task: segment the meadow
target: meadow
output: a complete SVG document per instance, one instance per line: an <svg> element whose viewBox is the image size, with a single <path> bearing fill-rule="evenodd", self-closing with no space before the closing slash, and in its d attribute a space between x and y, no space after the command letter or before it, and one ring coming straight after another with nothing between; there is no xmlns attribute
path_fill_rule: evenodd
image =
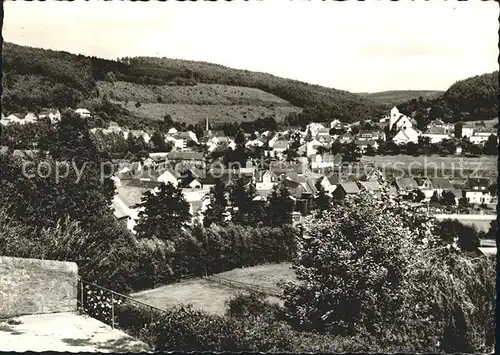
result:
<svg viewBox="0 0 500 355"><path fill-rule="evenodd" d="M162 309L167 309L174 306L182 304L192 304L194 308L200 309L213 314L224 315L226 308L226 302L240 293L248 293L248 291L238 287L232 287L224 285L202 278L199 279L187 280L164 286L131 294L132 297L146 303ZM226 279L269 288L273 288L278 291L277 283L282 279L291 281L295 280L295 274L290 263L282 263L278 264L269 264L252 267L240 268L218 274L214 276ZM274 296L268 296L267 299L272 302L280 303L280 300Z"/></svg>

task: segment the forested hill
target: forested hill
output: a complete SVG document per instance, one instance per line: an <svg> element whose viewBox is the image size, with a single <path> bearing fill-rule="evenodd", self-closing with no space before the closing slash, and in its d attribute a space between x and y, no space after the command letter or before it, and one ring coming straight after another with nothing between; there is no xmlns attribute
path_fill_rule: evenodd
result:
<svg viewBox="0 0 500 355"><path fill-rule="evenodd" d="M499 71L472 77L458 81L449 87L447 91L437 98L425 99L420 100L414 99L396 105L400 111L409 114L414 113L417 119L422 118L426 120L437 118L441 118L449 122L484 120L498 117L499 103Z"/></svg>
<svg viewBox="0 0 500 355"><path fill-rule="evenodd" d="M93 99L102 99L97 86L97 81L124 81L140 85L167 86L190 86L199 83L228 85L255 88L275 95L289 102L293 105L305 109L301 115L301 121L325 121L337 118L347 121L355 121L368 116L374 117L384 113L384 108L370 100L348 92L309 84L293 80L281 78L268 74L233 69L210 63L171 59L142 57L138 58L125 58L115 61L57 51L40 49L17 45L10 43L3 43L3 110L7 112L34 110L44 107L74 107Z"/></svg>
<svg viewBox="0 0 500 355"><path fill-rule="evenodd" d="M391 107L398 104L402 102L421 97L423 98L430 99L435 98L440 96L444 93L443 91L429 90L391 90L389 91L378 92L372 93L359 93L360 95L373 101L376 103L387 105Z"/></svg>

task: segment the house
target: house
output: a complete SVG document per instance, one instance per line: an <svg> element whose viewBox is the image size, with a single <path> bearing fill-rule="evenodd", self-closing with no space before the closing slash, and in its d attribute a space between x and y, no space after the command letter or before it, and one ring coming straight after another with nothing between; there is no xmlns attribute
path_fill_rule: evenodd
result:
<svg viewBox="0 0 500 355"><path fill-rule="evenodd" d="M330 144L332 139L331 138L329 131L330 130L326 128L323 128L319 129L315 137L317 141L318 141L323 144Z"/></svg>
<svg viewBox="0 0 500 355"><path fill-rule="evenodd" d="M355 140L354 143L360 150L360 152L364 154L369 146L371 146L375 151L378 149L379 145L377 141L373 140Z"/></svg>
<svg viewBox="0 0 500 355"><path fill-rule="evenodd" d="M393 142L399 145L402 144L406 144L411 142L417 144L418 144L418 137L420 136L420 132L412 127L408 127L404 128L404 127L399 130L399 132L392 138Z"/></svg>
<svg viewBox="0 0 500 355"><path fill-rule="evenodd" d="M168 153L167 158L170 161L175 164L180 163L186 163L192 166L199 166L204 164L204 157L203 153L199 152L187 151L172 151Z"/></svg>
<svg viewBox="0 0 500 355"><path fill-rule="evenodd" d="M477 130L470 136L469 137L470 142L474 144L483 145L488 140L491 135L497 136L497 132L494 130L480 129L482 130Z"/></svg>
<svg viewBox="0 0 500 355"><path fill-rule="evenodd" d="M358 186L355 182L342 182L344 183L339 183L336 188L333 192L332 194L332 198L336 200L342 200L347 196L359 194L360 190Z"/></svg>
<svg viewBox="0 0 500 355"><path fill-rule="evenodd" d="M327 193L327 194L331 195L336 188L338 183L339 183L339 177L334 175L329 175L331 176L322 176L319 178L317 180Z"/></svg>
<svg viewBox="0 0 500 355"><path fill-rule="evenodd" d="M259 190L271 190L273 186L279 182L279 178L277 174L274 172L270 170L265 170L267 171L263 171L257 172L256 181L256 189Z"/></svg>
<svg viewBox="0 0 500 355"><path fill-rule="evenodd" d="M341 164L342 162L342 155L340 154L333 155L333 154L326 153L321 155L319 154L312 155L310 156L311 162L311 169L317 169L332 168Z"/></svg>
<svg viewBox="0 0 500 355"><path fill-rule="evenodd" d="M322 147L326 148L326 146L317 140L315 139L314 139L311 141L306 143L306 147L305 152L307 157L309 158L312 156L317 154L320 147Z"/></svg>
<svg viewBox="0 0 500 355"><path fill-rule="evenodd" d="M310 132L312 137L316 137L317 135L320 131L325 132L325 126L319 123L312 122L306 126L306 132L308 131ZM326 132L329 133L329 132L330 131Z"/></svg>
<svg viewBox="0 0 500 355"><path fill-rule="evenodd" d="M430 141L431 144L435 144L440 142L446 139L448 139L452 138L451 134L449 132L446 128L438 126L432 126L423 134L421 135L424 137L428 137Z"/></svg>
<svg viewBox="0 0 500 355"><path fill-rule="evenodd" d="M376 197L380 197L381 195L381 188L380 184L376 181L359 181L358 183L361 190L363 191L367 191L371 194Z"/></svg>
<svg viewBox="0 0 500 355"><path fill-rule="evenodd" d="M40 118L38 119L49 118L51 121L51 123L55 123L60 121L61 119L61 113L56 109L43 109L38 116Z"/></svg>
<svg viewBox="0 0 500 355"><path fill-rule="evenodd" d="M419 186L417 182L414 178L400 178L393 181L391 185L395 187L398 193L402 195L406 195L410 192L416 189L418 189Z"/></svg>
<svg viewBox="0 0 500 355"><path fill-rule="evenodd" d="M13 113L6 117L6 122L7 120L8 124L12 124L17 123L22 124L23 118L20 117L24 117L24 115L19 113Z"/></svg>
<svg viewBox="0 0 500 355"><path fill-rule="evenodd" d="M150 141L151 137L148 133L143 130L131 130L129 131L124 131L124 132L125 139L128 139L128 136L131 135L135 137L136 138L140 138L142 137L145 143L148 143Z"/></svg>
<svg viewBox="0 0 500 355"><path fill-rule="evenodd" d="M115 218L123 223L131 232L135 234L134 228L139 218L140 206L142 198L145 192L149 190L149 189L143 187L127 186L122 185L116 188L116 193L112 201L112 208Z"/></svg>
<svg viewBox="0 0 500 355"><path fill-rule="evenodd" d="M441 195L443 191L448 191L455 190L454 186L453 185L450 181L449 179L441 178L430 178L431 188L435 191L437 191L439 195Z"/></svg>
<svg viewBox="0 0 500 355"><path fill-rule="evenodd" d="M403 114L400 113L396 106L390 111L390 113L389 130L393 131L393 130L397 131L403 128L409 128L413 127L413 123L411 119L407 116Z"/></svg>
<svg viewBox="0 0 500 355"><path fill-rule="evenodd" d="M24 118L23 123L35 123L38 119L36 115L34 113L30 112L29 113L28 112Z"/></svg>
<svg viewBox="0 0 500 355"><path fill-rule="evenodd" d="M199 144L198 138L197 137L195 133L191 131L186 131L188 132L177 132L171 135L171 137L173 140L175 149L186 149L191 144Z"/></svg>
<svg viewBox="0 0 500 355"><path fill-rule="evenodd" d="M385 133L380 131L369 131L363 130L358 133L357 138L358 140L363 141L372 141L372 140L376 141L378 140L385 141L386 137Z"/></svg>
<svg viewBox="0 0 500 355"><path fill-rule="evenodd" d="M474 127L467 126L463 126L462 128L461 137L463 138L467 138L471 137L474 133Z"/></svg>
<svg viewBox="0 0 500 355"><path fill-rule="evenodd" d="M343 134L338 137L338 141L342 144L347 144L352 142L353 140L354 142L354 138L350 133L346 133L344 134Z"/></svg>
<svg viewBox="0 0 500 355"><path fill-rule="evenodd" d="M341 121L337 119L335 119L331 121L330 124L330 129L333 128L335 128L341 125Z"/></svg>
<svg viewBox="0 0 500 355"><path fill-rule="evenodd" d="M274 141L272 146L271 147L274 153L274 156L281 157L285 151L289 148L289 140L279 139L275 141Z"/></svg>
<svg viewBox="0 0 500 355"><path fill-rule="evenodd" d="M156 152L154 153L149 153L149 157L153 162L151 168L155 170L162 170L166 169L169 165L168 158L168 152Z"/></svg>
<svg viewBox="0 0 500 355"><path fill-rule="evenodd" d="M436 119L432 121L427 125L427 129L430 129L428 130L435 128L444 129L445 132L449 134L453 133L454 131L454 124L450 123L446 123L442 120L440 119Z"/></svg>
<svg viewBox="0 0 500 355"><path fill-rule="evenodd" d="M489 179L485 178L468 178L464 187L462 191L462 197L466 199L466 201L472 204L487 204L491 202L492 196L489 190L490 183Z"/></svg>
<svg viewBox="0 0 500 355"><path fill-rule="evenodd" d="M79 108L75 110L75 113L80 115L80 117L85 118L89 118L91 115L90 111L84 108Z"/></svg>

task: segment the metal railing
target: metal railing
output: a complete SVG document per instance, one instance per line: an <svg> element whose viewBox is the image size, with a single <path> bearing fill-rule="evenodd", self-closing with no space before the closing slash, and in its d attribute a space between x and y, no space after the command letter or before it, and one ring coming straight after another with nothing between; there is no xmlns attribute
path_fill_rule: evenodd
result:
<svg viewBox="0 0 500 355"><path fill-rule="evenodd" d="M227 279L217 276L209 276L205 278L205 279L211 282L217 283L229 287L243 289L247 290L261 293L265 294L269 296L273 296L278 297L282 294L273 288L257 285L238 281Z"/></svg>
<svg viewBox="0 0 500 355"><path fill-rule="evenodd" d="M77 307L79 311L107 324L113 328L118 327L128 332L130 325L138 327L153 323L156 316L163 314L166 310L150 305L123 294L113 291L101 286L79 279L78 282L78 294ZM127 326L123 323L127 322Z"/></svg>

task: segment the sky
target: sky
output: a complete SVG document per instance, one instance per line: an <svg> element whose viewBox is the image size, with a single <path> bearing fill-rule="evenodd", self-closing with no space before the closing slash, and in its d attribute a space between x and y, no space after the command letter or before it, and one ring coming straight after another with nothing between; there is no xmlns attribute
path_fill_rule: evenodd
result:
<svg viewBox="0 0 500 355"><path fill-rule="evenodd" d="M258 71L352 92L373 92L391 90L445 90L456 81L472 76L498 70L498 23L499 7L497 2L473 0L464 2L446 1L401 0L396 2L373 0L367 2L347 1L268 0L198 1L137 2L91 0L30 2L6 0L4 4L3 36L5 41L28 46L59 50L112 59L128 56L157 56L211 62L239 69Z"/></svg>

